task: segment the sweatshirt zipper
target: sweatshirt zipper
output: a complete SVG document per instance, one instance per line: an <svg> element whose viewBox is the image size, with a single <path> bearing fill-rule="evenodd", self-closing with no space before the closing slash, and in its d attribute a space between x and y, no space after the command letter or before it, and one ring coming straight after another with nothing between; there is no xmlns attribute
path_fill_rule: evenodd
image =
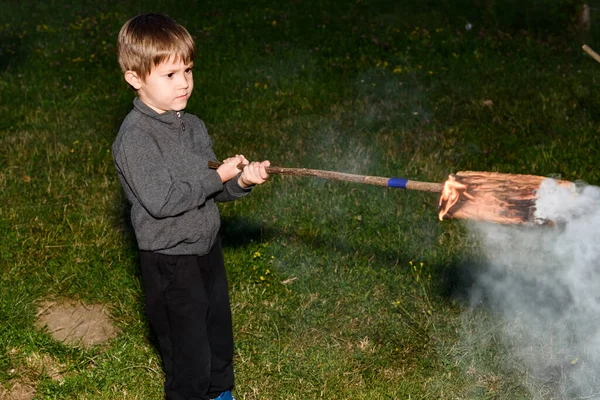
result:
<svg viewBox="0 0 600 400"><path fill-rule="evenodd" d="M181 115L179 111L177 111L176 114L181 125L182 131L185 131L185 125L182 119L181 120Z"/></svg>

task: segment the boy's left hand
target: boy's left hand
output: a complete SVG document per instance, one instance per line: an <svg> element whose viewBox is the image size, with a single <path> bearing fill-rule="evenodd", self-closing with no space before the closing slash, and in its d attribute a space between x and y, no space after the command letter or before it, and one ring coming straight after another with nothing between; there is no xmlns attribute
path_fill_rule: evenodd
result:
<svg viewBox="0 0 600 400"><path fill-rule="evenodd" d="M263 183L267 180L269 176L266 170L266 167L270 166L270 162L267 160L260 162L252 162L244 166L242 173L238 179L238 183L240 187L245 188L255 185L259 185Z"/></svg>
<svg viewBox="0 0 600 400"><path fill-rule="evenodd" d="M242 155L237 155L234 157L230 157L224 160L222 164L218 167L216 171L219 175L222 182L226 182L230 180L239 175L240 171L241 170L237 167L241 164L248 164L248 160Z"/></svg>

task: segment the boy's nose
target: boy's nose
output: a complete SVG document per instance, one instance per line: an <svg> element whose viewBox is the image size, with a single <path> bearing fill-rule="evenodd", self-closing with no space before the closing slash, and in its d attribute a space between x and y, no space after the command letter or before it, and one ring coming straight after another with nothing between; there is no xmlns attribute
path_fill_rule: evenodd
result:
<svg viewBox="0 0 600 400"><path fill-rule="evenodd" d="M191 77L183 76L182 76L179 84L184 88L186 88L190 86L190 81Z"/></svg>

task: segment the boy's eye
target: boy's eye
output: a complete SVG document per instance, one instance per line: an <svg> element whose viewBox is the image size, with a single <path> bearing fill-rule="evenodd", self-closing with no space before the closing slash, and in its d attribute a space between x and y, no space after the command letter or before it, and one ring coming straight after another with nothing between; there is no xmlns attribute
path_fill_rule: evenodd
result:
<svg viewBox="0 0 600 400"><path fill-rule="evenodd" d="M192 73L192 68L190 67L191 68L187 68L185 71L186 74Z"/></svg>
<svg viewBox="0 0 600 400"><path fill-rule="evenodd" d="M174 73L170 73L166 75L168 78L172 78L175 74Z"/></svg>

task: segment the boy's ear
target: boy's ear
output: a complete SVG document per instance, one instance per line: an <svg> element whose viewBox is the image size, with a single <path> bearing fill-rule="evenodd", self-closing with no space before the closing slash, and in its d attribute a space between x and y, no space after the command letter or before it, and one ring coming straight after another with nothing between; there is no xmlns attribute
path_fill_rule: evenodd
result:
<svg viewBox="0 0 600 400"><path fill-rule="evenodd" d="M142 81L139 76L135 71L129 70L127 71L126 71L124 75L126 82L132 86L135 90L139 90L140 89L142 85Z"/></svg>

